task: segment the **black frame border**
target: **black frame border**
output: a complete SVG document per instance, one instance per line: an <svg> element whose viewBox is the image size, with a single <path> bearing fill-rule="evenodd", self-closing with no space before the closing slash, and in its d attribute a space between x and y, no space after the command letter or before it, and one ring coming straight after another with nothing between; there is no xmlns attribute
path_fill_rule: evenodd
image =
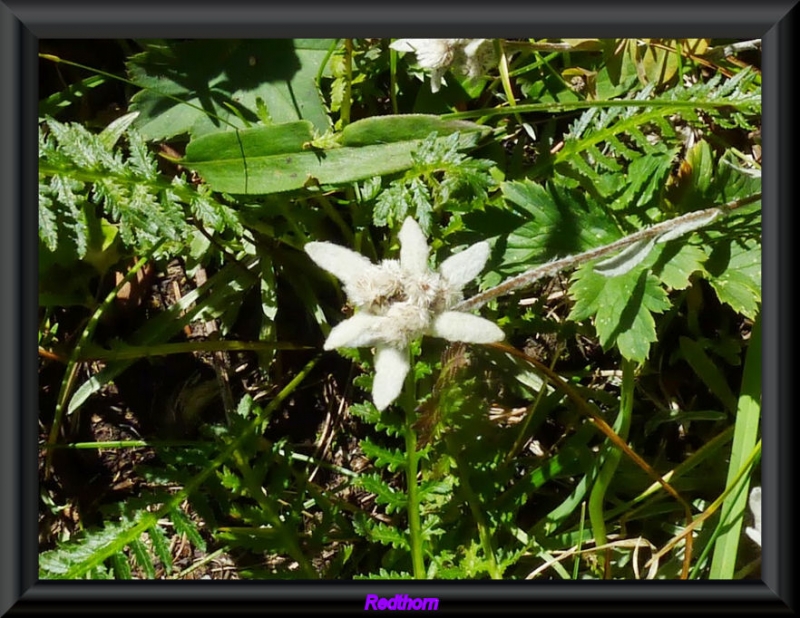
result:
<svg viewBox="0 0 800 618"><path fill-rule="evenodd" d="M239 0L216 4L170 0L111 3L86 0L80 3L33 0L0 0L0 268L0 281L6 286L0 323L4 370L0 374L0 468L0 543L4 577L0 581L0 613L129 613L155 610L201 613L322 611L328 613L360 612L367 594L440 597L440 611L466 613L504 612L559 613L575 611L673 613L680 611L706 611L715 613L792 612L795 606L793 525L789 504L793 485L792 314L789 296L793 245L795 100L791 94L795 71L792 37L798 33L796 0L768 0L760 3L707 0L660 2L565 0L551 4L502 0L487 6L408 2L391 6L307 2L278 6ZM762 582L169 582L37 582L37 431L36 288L37 51L39 38L222 37L249 38L330 36L333 28L338 36L381 37L417 36L700 37L762 38L764 90L763 121L763 411L763 484L764 492Z"/></svg>

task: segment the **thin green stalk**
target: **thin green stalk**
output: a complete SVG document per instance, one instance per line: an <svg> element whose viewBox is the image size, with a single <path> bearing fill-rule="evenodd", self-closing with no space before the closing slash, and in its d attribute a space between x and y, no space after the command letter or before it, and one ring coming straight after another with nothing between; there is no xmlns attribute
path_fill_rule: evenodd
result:
<svg viewBox="0 0 800 618"><path fill-rule="evenodd" d="M402 396L406 422L405 432L406 464L406 473L408 489L407 505L409 529L409 542L412 560L413 574L416 579L426 579L426 573L423 556L423 544L420 511L420 505L417 481L419 458L417 447L417 435L414 427L416 423L416 384L413 366L413 355L409 350L409 359L411 363L411 368L406 379Z"/></svg>
<svg viewBox="0 0 800 618"><path fill-rule="evenodd" d="M581 562L580 557L582 549L585 528L586 508L586 502L581 502L581 510L578 534L578 541L573 566L572 579L577 581L579 577L579 571Z"/></svg>
<svg viewBox="0 0 800 618"><path fill-rule="evenodd" d="M689 457L662 477L665 481L673 483L712 456L719 455L720 451L732 438L734 427L731 426L707 442ZM606 520L622 514L622 521L633 519L646 505L652 505L655 501L667 497L662 493L656 496L651 500L637 507L643 501L664 489L659 483L653 482L648 488L632 499L606 512Z"/></svg>
<svg viewBox="0 0 800 618"><path fill-rule="evenodd" d="M741 494L742 490L746 489L753 466L759 461L761 454L761 441L759 440L749 454L742 468L728 487L725 493L707 508L702 517L706 519L727 502ZM709 541L704 547L702 552L695 562L690 575L690 579L696 579L699 575L702 566L706 564L706 558L713 548L716 557L716 548L718 541L732 530L721 518L718 522ZM722 561L724 572L727 576L729 566L732 567L736 560L735 554L738 547L738 539L730 566L727 561ZM741 514L740 512L738 526L739 535L741 528ZM721 579L720 575L713 574L710 579ZM734 573L725 579L735 579ZM712 512L707 517L706 513ZM745 498L750 494L746 493ZM712 571L714 566L712 561Z"/></svg>
<svg viewBox="0 0 800 618"><path fill-rule="evenodd" d="M346 38L344 41L344 46L345 52L344 56L345 76L345 85L340 110L340 117L341 129L344 129L350 122L350 115L352 100L352 62L353 46L352 39Z"/></svg>
<svg viewBox="0 0 800 618"><path fill-rule="evenodd" d="M761 440L759 440L745 460L741 469L737 472L732 481L726 487L725 491L710 504L705 509L701 514L692 519L691 523L669 541L651 558L646 567L653 561L658 560L684 539L688 543L692 537L692 533L706 522L722 507L726 499L735 491L741 491L739 483L752 472L752 468L761 457ZM721 528L719 523L715 536ZM695 566L695 570L699 562Z"/></svg>
<svg viewBox="0 0 800 618"><path fill-rule="evenodd" d="M342 233L347 243L352 246L354 242L354 237L353 232L336 209L331 203L327 196L323 194L318 195L315 200L320 204L328 217L335 223Z"/></svg>
<svg viewBox="0 0 800 618"><path fill-rule="evenodd" d="M106 450L133 448L197 448L207 446L209 443L194 440L117 440L115 441L89 442L76 442L61 444L56 444L51 446L43 445L42 449ZM292 452L280 447L275 450L283 456L298 461L311 464L332 471L349 478L358 478L359 474L349 469L300 453Z"/></svg>
<svg viewBox="0 0 800 618"><path fill-rule="evenodd" d="M533 404L529 409L521 426L517 433L518 434L512 447L507 454L504 461L507 466L511 461L522 449L528 438L528 428L536 410L537 410L544 396L547 392L548 381L546 374L543 378L543 382L542 386L537 394ZM562 345L553 356L550 366L551 371L553 369L564 348Z"/></svg>
<svg viewBox="0 0 800 618"><path fill-rule="evenodd" d="M126 346L121 348L108 350L94 345L85 346L78 357L80 361L93 360L118 361L195 352L263 351L284 350L298 350L311 349L311 346L304 346L288 343L261 341L242 341L227 340L223 341L194 341L136 346Z"/></svg>
<svg viewBox="0 0 800 618"><path fill-rule="evenodd" d="M148 255L141 258L137 262L124 277L108 294L104 300L96 309L87 323L76 345L71 352L64 377L61 384L57 400L53 422L48 437L47 443L50 447L57 442L62 425L66 404L73 390L84 349L91 340L102 316L110 307L117 295L124 285L130 282L149 260L151 255L160 247L163 241L157 244ZM48 451L45 464L45 475L48 475L52 461L52 451Z"/></svg>
<svg viewBox="0 0 800 618"><path fill-rule="evenodd" d="M390 97L393 114L398 115L398 111L397 92L398 94L397 73L397 64L398 54L394 49L390 49Z"/></svg>
<svg viewBox="0 0 800 618"><path fill-rule="evenodd" d="M733 486L736 478L747 465L747 461L757 442L760 425L761 409L761 334L759 313L753 325L745 363L739 399L726 486ZM734 572L744 512L746 508L749 493L750 477L743 475L724 502L720 519L720 527L723 531L716 540L710 573L711 579L730 579Z"/></svg>
<svg viewBox="0 0 800 618"><path fill-rule="evenodd" d="M644 100L589 100L554 102L529 104L521 104L515 107L484 108L461 112L452 112L441 115L442 119L453 120L462 120L476 118L486 118L500 115L505 116L517 113L559 113L596 107L602 108L615 107L660 108L672 107L679 109L714 109L732 107L743 111L760 107L760 101L754 97L733 102L729 99L713 100L709 101L656 99Z"/></svg>
<svg viewBox="0 0 800 618"><path fill-rule="evenodd" d="M622 456L622 451L608 442L606 458L595 482L591 493L588 506L590 522L592 528L596 546L606 545L608 541L606 531L603 507L606 492L612 480ZM627 440L632 417L634 386L634 377L633 362L627 359L623 359L622 366L622 382L620 396L620 412L614 429L622 440ZM609 563L598 555L599 562L608 568Z"/></svg>
<svg viewBox="0 0 800 618"><path fill-rule="evenodd" d="M464 493L466 500L477 526L481 545L485 556L489 562L489 574L492 579L498 580L502 579L502 572L498 565L491 537L491 531L478 497L471 488L468 476L468 467L457 453L457 446L453 444L451 440L446 438L448 450L456 461L456 472L458 476L460 489Z"/></svg>

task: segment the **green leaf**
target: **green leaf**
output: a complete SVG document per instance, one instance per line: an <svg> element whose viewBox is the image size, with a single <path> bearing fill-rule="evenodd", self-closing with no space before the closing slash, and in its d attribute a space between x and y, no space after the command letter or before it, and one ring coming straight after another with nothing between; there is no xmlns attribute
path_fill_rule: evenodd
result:
<svg viewBox="0 0 800 618"><path fill-rule="evenodd" d="M420 139L411 138L398 141L400 134L390 130L391 123L371 123L373 131L357 133L359 145L327 149L311 149L305 144L312 140L310 123L295 123L230 132L216 133L193 140L188 146L182 164L199 172L210 187L216 191L237 194L266 194L299 189L312 179L322 184L343 184L405 170L413 166L412 152L420 145ZM450 134L471 125L473 131L460 134L459 144L463 149L473 146L484 128L466 123L441 125L441 134ZM368 145L363 141L368 133L376 141ZM399 123L404 123L403 117L393 116ZM355 127L360 123L353 123L349 128Z"/></svg>
<svg viewBox="0 0 800 618"><path fill-rule="evenodd" d="M169 545L169 541L163 529L158 525L150 527L147 531L152 543L154 553L158 557L167 573L172 572L172 559Z"/></svg>
<svg viewBox="0 0 800 618"><path fill-rule="evenodd" d="M754 320L761 302L761 244L755 240L736 239L717 242L706 264L707 269L711 276L709 281L721 301L727 304L736 311Z"/></svg>
<svg viewBox="0 0 800 618"><path fill-rule="evenodd" d="M143 542L139 539L133 539L129 545L130 547L136 562L144 571L148 579L155 579L155 568L151 557Z"/></svg>
<svg viewBox="0 0 800 618"><path fill-rule="evenodd" d="M570 314L569 318L578 321L594 315L594 324L602 346L606 350L616 344L622 356L630 360L642 362L648 357L650 343L657 340L653 312L661 313L669 308L668 298L657 278L646 270L639 268L610 279L594 272L592 266L584 265L574 275L570 293L576 302Z"/></svg>
<svg viewBox="0 0 800 618"><path fill-rule="evenodd" d="M616 210L631 208L638 208L649 205L662 191L668 178L677 149L673 149L667 152L653 153L634 159L631 163L625 176L625 192L613 202L612 208Z"/></svg>
<svg viewBox="0 0 800 618"><path fill-rule="evenodd" d="M376 474L362 475L356 483L366 491L375 494L376 503L386 505L386 512L390 513L403 510L407 504L407 497L405 493L395 490L385 482Z"/></svg>
<svg viewBox="0 0 800 618"><path fill-rule="evenodd" d="M197 40L179 43L149 43L146 51L131 58L128 67L131 79L144 89L132 98L130 109L141 112L136 125L147 139L154 140L189 133L194 137L216 131L240 128L259 122L259 110L268 112L273 122L282 123L306 119L322 134L332 126L316 83L316 78L334 40L251 39L233 40L214 40Z"/></svg>
<svg viewBox="0 0 800 618"><path fill-rule="evenodd" d="M535 264L543 263L550 259L577 253L613 242L620 237L620 232L603 209L584 193L550 184L546 187L527 180L518 182L507 182L502 185L503 196L511 203L517 205L520 225L508 235L503 262L514 270L524 270Z"/></svg>
<svg viewBox="0 0 800 618"><path fill-rule="evenodd" d="M196 547L202 551L206 551L206 544L199 532L196 526L183 512L176 508L170 511L169 516L178 534L186 535L187 539Z"/></svg>
<svg viewBox="0 0 800 618"><path fill-rule="evenodd" d="M489 133L491 129L467 121L445 120L436 115L420 114L405 114L407 115L377 116L362 119L345 127L341 134L341 142L343 146L355 147L386 143L391 143L425 139L432 133L436 133L441 137L458 132L465 133L478 132L482 135Z"/></svg>
<svg viewBox="0 0 800 618"><path fill-rule="evenodd" d="M682 335L679 339L679 345L685 359L709 389L724 405L728 411L733 412L736 408L737 400L720 369L708 355L699 343Z"/></svg>
<svg viewBox="0 0 800 618"><path fill-rule="evenodd" d="M360 442L364 455L373 460L375 466L386 467L392 472L396 471L407 463L407 459L403 451L399 449L389 450L375 444L367 439Z"/></svg>
<svg viewBox="0 0 800 618"><path fill-rule="evenodd" d="M110 559L115 577L115 579L122 580L130 580L132 576L131 568L126 555L122 553L118 553L113 555Z"/></svg>
<svg viewBox="0 0 800 618"><path fill-rule="evenodd" d="M408 550L409 546L407 538L403 532L395 526L390 526L382 523L369 520L357 513L353 525L356 532L372 541L375 541L384 545L389 545L399 549Z"/></svg>
<svg viewBox="0 0 800 618"><path fill-rule="evenodd" d="M690 276L696 272L705 273L704 263L708 257L700 247L679 242L671 242L664 245L657 246L653 251L656 260L652 266L652 271L667 287L677 290L685 289L690 283Z"/></svg>

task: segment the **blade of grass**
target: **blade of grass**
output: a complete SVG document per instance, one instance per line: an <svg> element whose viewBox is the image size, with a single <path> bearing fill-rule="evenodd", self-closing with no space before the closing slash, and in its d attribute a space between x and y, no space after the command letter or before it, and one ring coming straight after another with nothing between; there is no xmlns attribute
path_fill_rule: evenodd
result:
<svg viewBox="0 0 800 618"><path fill-rule="evenodd" d="M731 486L747 462L749 456L756 444L760 426L761 400L761 351L760 314L754 322L744 368L741 392L739 397L734 434L728 471L727 486ZM741 475L737 484L724 501L719 524L721 532L716 541L709 575L710 579L731 579L734 574L744 512L746 508L750 483L750 475Z"/></svg>
<svg viewBox="0 0 800 618"><path fill-rule="evenodd" d="M609 440L606 447L607 454L597 478L593 486L588 505L589 517L596 545L605 546L608 542L606 531L603 507L606 492L622 457L623 452ZM620 396L620 412L613 428L621 440L627 440L632 418L634 387L634 381L633 362L627 359L623 359L622 368L622 382ZM610 551L606 549L605 556L598 555L598 562L604 570L604 578L609 578Z"/></svg>

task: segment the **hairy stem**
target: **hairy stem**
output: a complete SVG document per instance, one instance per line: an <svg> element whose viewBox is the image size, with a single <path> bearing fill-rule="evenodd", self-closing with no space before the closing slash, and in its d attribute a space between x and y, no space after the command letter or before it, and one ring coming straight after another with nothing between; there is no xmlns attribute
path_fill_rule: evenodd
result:
<svg viewBox="0 0 800 618"><path fill-rule="evenodd" d="M761 192L751 196L719 206L693 212L641 230L607 245L589 250L574 256L569 256L541 265L510 278L491 288L459 303L452 308L456 311L471 311L481 307L491 300L531 285L541 278L554 276L562 271L575 268L586 262L612 254L634 243L655 238L684 229L688 232L694 229L693 224L701 227L734 210L757 201L761 199Z"/></svg>
<svg viewBox="0 0 800 618"><path fill-rule="evenodd" d="M417 448L417 435L414 428L416 421L416 385L413 367L413 358L411 352L409 352L412 367L406 379L402 396L406 422L405 432L406 462L406 473L408 489L407 509L408 513L409 537L409 542L412 560L413 574L416 579L425 579L426 575L423 557L423 544L421 527L420 506L417 479L419 459Z"/></svg>

